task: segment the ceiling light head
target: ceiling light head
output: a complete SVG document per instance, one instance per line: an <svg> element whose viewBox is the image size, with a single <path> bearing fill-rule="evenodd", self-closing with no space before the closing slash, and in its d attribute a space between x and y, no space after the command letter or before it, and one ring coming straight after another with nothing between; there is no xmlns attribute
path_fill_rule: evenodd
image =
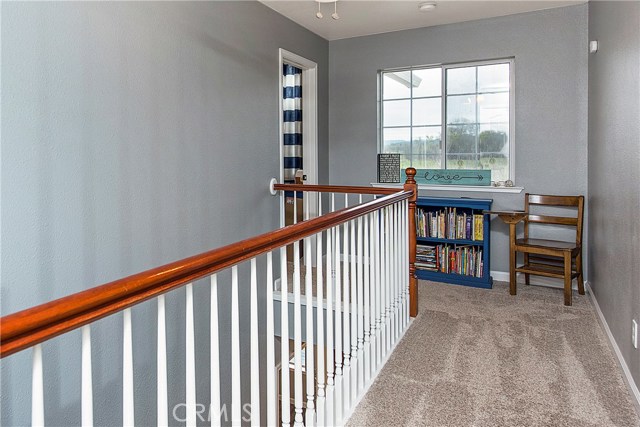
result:
<svg viewBox="0 0 640 427"><path fill-rule="evenodd" d="M335 12L331 15L334 20L336 20L340 19L340 18L337 12Z"/></svg>
<svg viewBox="0 0 640 427"><path fill-rule="evenodd" d="M419 8L418 6L420 12L428 12L434 10L436 7L436 3L432 1L430 2L424 2L419 4Z"/></svg>
<svg viewBox="0 0 640 427"><path fill-rule="evenodd" d="M319 11L316 13L316 17L319 19L322 19L323 17L323 15L321 11Z"/></svg>

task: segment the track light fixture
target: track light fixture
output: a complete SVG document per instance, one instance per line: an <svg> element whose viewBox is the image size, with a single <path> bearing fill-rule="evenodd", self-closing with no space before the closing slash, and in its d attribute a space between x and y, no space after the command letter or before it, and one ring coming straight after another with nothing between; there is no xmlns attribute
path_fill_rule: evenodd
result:
<svg viewBox="0 0 640 427"><path fill-rule="evenodd" d="M318 10L316 14L317 19L322 19L324 15L323 14L321 10L321 3L329 3L333 2L334 4L334 11L331 16L334 20L336 20L340 19L340 17L337 11L337 1L339 0L314 0L317 2L318 6Z"/></svg>

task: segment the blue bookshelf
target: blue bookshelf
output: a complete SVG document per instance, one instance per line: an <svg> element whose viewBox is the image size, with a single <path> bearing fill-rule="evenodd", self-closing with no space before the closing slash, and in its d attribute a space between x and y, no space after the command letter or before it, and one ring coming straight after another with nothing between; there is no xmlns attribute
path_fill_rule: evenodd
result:
<svg viewBox="0 0 640 427"><path fill-rule="evenodd" d="M488 215L483 215L482 211L491 210L492 199L425 197L418 197L416 205L417 248L416 277L419 279L436 281L481 288L491 288L493 283L490 273L490 223ZM482 225L482 240L475 240L473 236ZM474 218L478 221L474 225Z"/></svg>

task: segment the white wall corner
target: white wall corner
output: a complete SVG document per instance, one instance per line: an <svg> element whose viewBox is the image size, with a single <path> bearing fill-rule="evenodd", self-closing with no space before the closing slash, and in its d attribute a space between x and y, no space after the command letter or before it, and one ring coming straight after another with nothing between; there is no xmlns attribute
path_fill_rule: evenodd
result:
<svg viewBox="0 0 640 427"><path fill-rule="evenodd" d="M601 310L591 287L590 282L587 281L585 286L598 316L598 318L607 336L611 347L615 355L619 365L623 372L623 377L632 395L638 416L640 416L640 392L633 378L626 362L623 357L615 339Z"/></svg>

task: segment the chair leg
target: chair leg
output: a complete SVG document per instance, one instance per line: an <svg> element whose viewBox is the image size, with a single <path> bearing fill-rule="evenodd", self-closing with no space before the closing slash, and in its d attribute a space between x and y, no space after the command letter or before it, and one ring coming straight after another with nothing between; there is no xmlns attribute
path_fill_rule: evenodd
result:
<svg viewBox="0 0 640 427"><path fill-rule="evenodd" d="M564 306L572 306L572 291L571 282L572 284L571 275L572 269L571 262L572 258L571 256L571 252L565 252L563 257L564 263Z"/></svg>
<svg viewBox="0 0 640 427"><path fill-rule="evenodd" d="M577 278L578 284L578 291L580 295L584 295L585 294L584 283L583 274L582 253L580 252L576 257L576 267L578 274Z"/></svg>
<svg viewBox="0 0 640 427"><path fill-rule="evenodd" d="M524 273L525 277L525 285L530 285L530 274L528 273ZM524 255L524 263L527 267L529 263L529 255L530 254L526 253Z"/></svg>
<svg viewBox="0 0 640 427"><path fill-rule="evenodd" d="M515 273L516 265L516 261L515 238L515 224L510 224L510 254L509 259L510 291L510 295L516 295L517 291L516 282L516 271Z"/></svg>

